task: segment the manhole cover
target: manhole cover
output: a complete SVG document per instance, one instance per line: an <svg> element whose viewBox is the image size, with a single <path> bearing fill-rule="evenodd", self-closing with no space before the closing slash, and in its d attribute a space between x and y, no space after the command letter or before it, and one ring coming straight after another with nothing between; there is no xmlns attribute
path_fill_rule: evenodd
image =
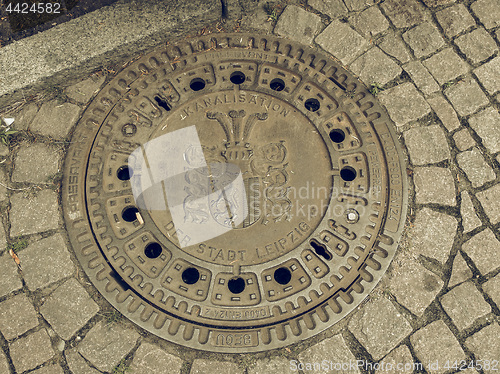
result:
<svg viewBox="0 0 500 374"><path fill-rule="evenodd" d="M121 72L89 106L76 128L66 161L63 199L66 224L78 259L96 288L125 316L152 333L173 342L198 349L222 352L249 352L281 347L317 334L341 319L367 296L387 268L395 252L406 216L407 190L403 157L390 121L373 96L333 60L314 49L274 37L239 34L218 34L167 46L145 56Z"/></svg>

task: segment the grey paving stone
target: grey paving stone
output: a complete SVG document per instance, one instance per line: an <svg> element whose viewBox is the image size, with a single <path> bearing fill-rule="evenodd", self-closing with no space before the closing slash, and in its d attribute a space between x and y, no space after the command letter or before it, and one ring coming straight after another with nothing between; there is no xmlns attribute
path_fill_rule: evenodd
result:
<svg viewBox="0 0 500 374"><path fill-rule="evenodd" d="M478 78L482 85L484 86L488 93L493 94L500 91L500 56L498 56L493 59L487 63L475 69L474 73Z"/></svg>
<svg viewBox="0 0 500 374"><path fill-rule="evenodd" d="M11 228L10 233L11 237L16 237L22 235L32 234L58 228L60 220L57 193L50 190L44 190L37 193L35 197L27 199L24 193L16 193L10 197L12 207L10 213Z"/></svg>
<svg viewBox="0 0 500 374"><path fill-rule="evenodd" d="M278 35L287 37L298 41L305 44L310 44L321 29L322 25L321 17L313 13L307 11L300 7L293 5L288 5L279 18L274 31Z"/></svg>
<svg viewBox="0 0 500 374"><path fill-rule="evenodd" d="M490 279L482 285L483 290L490 296L493 301L497 306L498 307L500 307L500 274L499 274L494 277Z"/></svg>
<svg viewBox="0 0 500 374"><path fill-rule="evenodd" d="M160 374L179 374L183 363L182 359L166 352L160 348L150 343L142 343L136 352L130 368L131 372L138 374L147 374L151 373ZM211 367L217 367L217 371L225 372L224 368L218 366L222 363L218 363Z"/></svg>
<svg viewBox="0 0 500 374"><path fill-rule="evenodd" d="M355 356L350 351L341 335L337 335L326 339L317 344L316 344L302 352L297 356L302 364L310 363L311 364L320 362L326 359L334 364L337 363L344 363L355 362L356 360ZM336 373L360 373L359 369L351 370L335 370ZM329 370L323 370L315 371L315 373L329 373L333 372Z"/></svg>
<svg viewBox="0 0 500 374"><path fill-rule="evenodd" d="M9 147L6 145L0 142L0 156L7 156L9 153Z"/></svg>
<svg viewBox="0 0 500 374"><path fill-rule="evenodd" d="M389 32L386 36L385 35L378 46L379 46L384 52L398 60L403 63L410 62L411 56L406 46L399 35L398 35L393 32Z"/></svg>
<svg viewBox="0 0 500 374"><path fill-rule="evenodd" d="M434 203L444 205L456 205L456 201L455 184L453 176L449 169L437 167L416 167L414 170L414 179L416 194L416 200L418 204Z"/></svg>
<svg viewBox="0 0 500 374"><path fill-rule="evenodd" d="M349 10L352 11L359 11L364 9L369 6L373 5L375 2L375 0L344 0L344 2Z"/></svg>
<svg viewBox="0 0 500 374"><path fill-rule="evenodd" d="M92 318L99 310L99 306L93 301L85 290L76 279L72 278L57 288L47 299L40 309L41 313L59 336L66 340L68 340Z"/></svg>
<svg viewBox="0 0 500 374"><path fill-rule="evenodd" d="M465 344L475 355L477 360L489 360L491 366L491 361L496 360L500 357L500 344L498 344L498 338L500 335L500 328L499 324L494 322L468 338L466 340ZM484 371L488 373L495 372L492 370ZM493 343L497 341L497 344ZM489 367L493 369L493 366Z"/></svg>
<svg viewBox="0 0 500 374"><path fill-rule="evenodd" d="M498 48L495 41L485 29L479 28L456 39L455 42L460 49L472 63L476 64L487 59L497 52Z"/></svg>
<svg viewBox="0 0 500 374"><path fill-rule="evenodd" d="M434 211L428 208L423 208L421 211L417 211L412 232L412 245L414 253L419 253L425 256L433 258L443 263L447 260L454 241L457 227L457 220L448 215Z"/></svg>
<svg viewBox="0 0 500 374"><path fill-rule="evenodd" d="M60 233L30 244L27 248L19 253L19 256L23 269L24 278L29 289L33 291L39 288L42 288L54 282L69 276L73 274L74 270L74 265L71 259L64 240Z"/></svg>
<svg viewBox="0 0 500 374"><path fill-rule="evenodd" d="M473 187L477 187L481 186L485 183L494 180L496 176L492 168L486 162L480 151L476 147L471 150L462 152L457 155L457 161L460 168L464 171L471 182Z"/></svg>
<svg viewBox="0 0 500 374"><path fill-rule="evenodd" d="M232 374L243 374L243 370L239 369L236 363L217 361L212 361L204 359L195 359L192 365L191 369L190 374L212 374L216 365L218 371L223 373Z"/></svg>
<svg viewBox="0 0 500 374"><path fill-rule="evenodd" d="M5 186L7 185L7 177L5 171L2 169L0 169L0 183L4 185L0 185L0 202L3 201L5 201L7 198L7 190ZM1 245L1 241L0 243Z"/></svg>
<svg viewBox="0 0 500 374"><path fill-rule="evenodd" d="M259 2L255 11L253 12L243 12L241 16L241 20L240 24L242 30L257 30L262 33L272 33L273 23L269 21L269 15L266 10L264 2Z"/></svg>
<svg viewBox="0 0 500 374"><path fill-rule="evenodd" d="M446 48L423 62L426 67L441 85L458 77L467 73L468 71L468 65L454 52L452 48Z"/></svg>
<svg viewBox="0 0 500 374"><path fill-rule="evenodd" d="M399 126L404 125L412 121L418 120L430 112L430 107L419 92L418 92L413 84L409 83L404 83L402 84L381 92L378 96L382 104L385 105L392 120Z"/></svg>
<svg viewBox="0 0 500 374"><path fill-rule="evenodd" d="M441 289L444 283L441 279L418 263L418 262L406 255L402 254L398 260L392 265L391 278L389 282L389 290L395 296L398 303L404 306L417 316L421 316L434 299Z"/></svg>
<svg viewBox="0 0 500 374"><path fill-rule="evenodd" d="M353 61L366 50L369 44L367 40L351 28L348 24L335 20L318 35L315 40L322 48L337 58L344 64L349 64Z"/></svg>
<svg viewBox="0 0 500 374"><path fill-rule="evenodd" d="M471 9L488 30L495 27L500 26L500 3L496 0L477 0L471 5Z"/></svg>
<svg viewBox="0 0 500 374"><path fill-rule="evenodd" d="M13 339L23 334L27 331L39 325L38 321L37 314L33 306L25 294L19 294L10 299L4 301L0 303L0 330L7 340Z"/></svg>
<svg viewBox="0 0 500 374"><path fill-rule="evenodd" d="M5 356L5 355L1 349L0 352L0 373L3 374L10 374L10 370L9 365Z"/></svg>
<svg viewBox="0 0 500 374"><path fill-rule="evenodd" d="M354 16L350 19L350 23L354 26L359 33L365 37L369 38L370 37L381 33L389 28L389 22L381 12L378 7L374 6L368 8L360 13Z"/></svg>
<svg viewBox="0 0 500 374"><path fill-rule="evenodd" d="M462 330L472 325L475 320L491 312L491 307L484 299L473 283L469 281L470 282L465 282L454 288L441 297L441 303L444 309L458 329Z"/></svg>
<svg viewBox="0 0 500 374"><path fill-rule="evenodd" d="M270 359L266 359L258 360L254 366L248 369L248 374L257 374L280 373L286 373L290 371L290 360L284 357L274 357Z"/></svg>
<svg viewBox="0 0 500 374"><path fill-rule="evenodd" d="M411 353L409 349L406 345L401 345L390 353L380 362L380 366L379 370L374 371L378 374L395 374L403 372L407 372L408 373L413 372L414 362Z"/></svg>
<svg viewBox="0 0 500 374"><path fill-rule="evenodd" d="M439 162L450 158L450 152L444 132L438 125L430 125L432 126L420 127L415 127L404 132L404 137L410 156L411 161L415 165L421 165Z"/></svg>
<svg viewBox="0 0 500 374"><path fill-rule="evenodd" d="M415 0L387 0L381 4L381 5L386 14L392 22L397 28L405 28L410 27L414 25L419 24L425 20L425 16L422 5Z"/></svg>
<svg viewBox="0 0 500 374"><path fill-rule="evenodd" d="M78 351L99 370L104 371L111 371L120 361L124 357L130 352L135 345L139 335L136 331L125 328L118 324L113 324L107 327L104 322L98 322L87 334L78 347Z"/></svg>
<svg viewBox="0 0 500 374"><path fill-rule="evenodd" d="M32 122L30 128L33 132L48 136L55 138L64 138L75 124L79 117L80 112L80 108L76 105L69 103L59 103L56 99L43 104Z"/></svg>
<svg viewBox="0 0 500 374"><path fill-rule="evenodd" d="M411 78L418 88L426 95L439 91L440 87L432 76L427 69L423 66L421 62L417 61L412 61L403 66L405 71L409 74Z"/></svg>
<svg viewBox="0 0 500 374"><path fill-rule="evenodd" d="M411 344L413 345L416 355L422 363L427 372L432 374L437 373L442 373L449 370L444 368L444 363L447 361L451 362L465 359L465 355L458 342L452 333L443 321L439 320L428 325L421 329L416 331L410 338ZM437 360L439 367L435 371L430 363L435 363Z"/></svg>
<svg viewBox="0 0 500 374"><path fill-rule="evenodd" d="M449 280L448 287L452 287L467 280L471 278L473 274L461 254L457 253L454 260L452 267L452 273Z"/></svg>
<svg viewBox="0 0 500 374"><path fill-rule="evenodd" d="M6 236L5 230L2 224L0 222L0 254L5 250L6 250L7 245Z"/></svg>
<svg viewBox="0 0 500 374"><path fill-rule="evenodd" d="M500 114L494 107L489 107L470 117L468 122L474 130L481 138L483 143L490 153L495 153L500 151Z"/></svg>
<svg viewBox="0 0 500 374"><path fill-rule="evenodd" d="M22 288L22 283L17 271L17 266L14 261L6 251L0 258L0 297L7 295L12 292Z"/></svg>
<svg viewBox="0 0 500 374"><path fill-rule="evenodd" d="M372 356L375 360L379 360L397 346L401 340L411 333L412 327L403 315L402 316L388 299L382 297L364 305L360 310L355 313L348 326L349 329Z"/></svg>
<svg viewBox="0 0 500 374"><path fill-rule="evenodd" d="M462 248L467 255L471 258L473 262L480 272L484 275L494 270L500 266L500 243L490 229L486 229L472 237L472 238L463 244Z"/></svg>
<svg viewBox="0 0 500 374"><path fill-rule="evenodd" d="M443 96L438 96L427 100L431 107L439 118L448 131L452 131L460 126L460 122L456 113L452 106L448 102Z"/></svg>
<svg viewBox="0 0 500 374"><path fill-rule="evenodd" d="M12 175L12 181L17 182L47 183L49 177L54 175L58 172L60 156L57 151L42 143L33 143L35 144L21 146L15 159L15 164L14 171Z"/></svg>
<svg viewBox="0 0 500 374"><path fill-rule="evenodd" d="M403 38L408 44L413 51L416 57L419 58L427 56L434 52L445 44L444 40L436 27L429 22L423 22L403 34Z"/></svg>
<svg viewBox="0 0 500 374"><path fill-rule="evenodd" d="M18 373L20 373L33 368L51 359L54 355L49 336L46 330L44 329L14 341L10 346L10 352L13 363Z"/></svg>
<svg viewBox="0 0 500 374"><path fill-rule="evenodd" d="M500 184L498 184L484 191L477 193L476 195L480 202L486 214L490 220L494 224L500 222Z"/></svg>
<svg viewBox="0 0 500 374"><path fill-rule="evenodd" d="M439 23L443 29L445 34L450 38L455 36L473 26L476 24L473 18L463 4L456 4L452 6L436 12L436 17Z"/></svg>
<svg viewBox="0 0 500 374"><path fill-rule="evenodd" d="M42 367L30 373L31 374L64 374L64 372L60 365L54 364L55 365L50 365Z"/></svg>
<svg viewBox="0 0 500 374"><path fill-rule="evenodd" d="M474 79L470 78L467 78L445 89L445 94L452 104L460 116L466 116L471 114L478 110L481 106L485 106L489 103L488 99Z"/></svg>
<svg viewBox="0 0 500 374"><path fill-rule="evenodd" d="M99 76L93 76L77 83L65 89L65 94L76 101L84 104L90 101L90 100L100 89L105 79L105 75Z"/></svg>
<svg viewBox="0 0 500 374"><path fill-rule="evenodd" d="M69 368L73 374L99 374L100 372L90 367L82 356L78 352L76 348L70 350L65 352L66 360Z"/></svg>
<svg viewBox="0 0 500 374"><path fill-rule="evenodd" d="M25 105L16 113L11 116L16 119L14 123L13 123L12 127L17 130L27 130L35 117L39 109L38 105L35 103L30 103Z"/></svg>
<svg viewBox="0 0 500 374"><path fill-rule="evenodd" d="M374 47L356 59L350 66L351 71L358 75L363 82L369 86L369 85L376 82L382 86L399 76L401 74L402 70L393 60L386 55L378 48Z"/></svg>
<svg viewBox="0 0 500 374"><path fill-rule="evenodd" d="M474 208L470 197L468 192L461 192L461 211L460 211L462 219L462 224L464 228L465 233L469 232L478 227L482 224L481 221L477 215Z"/></svg>
<svg viewBox="0 0 500 374"><path fill-rule="evenodd" d="M472 137L467 129L463 129L453 134L453 138L457 147L460 151L464 151L469 149L476 145L476 143Z"/></svg>
<svg viewBox="0 0 500 374"><path fill-rule="evenodd" d="M308 4L315 9L325 14L334 19L342 16L346 15L348 11L347 8L342 0L308 0Z"/></svg>
<svg viewBox="0 0 500 374"><path fill-rule="evenodd" d="M430 7L436 7L450 4L456 1L457 0L423 0L426 5Z"/></svg>

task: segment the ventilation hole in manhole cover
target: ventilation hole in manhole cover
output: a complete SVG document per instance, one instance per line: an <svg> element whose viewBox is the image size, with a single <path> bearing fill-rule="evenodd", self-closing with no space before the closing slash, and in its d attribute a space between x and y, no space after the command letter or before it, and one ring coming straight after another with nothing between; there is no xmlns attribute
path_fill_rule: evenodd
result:
<svg viewBox="0 0 500 374"><path fill-rule="evenodd" d="M169 44L153 51L126 67L102 90L79 119L65 164L62 198L66 225L76 256L94 285L113 306L136 324L159 337L187 347L214 352L236 353L264 351L299 342L324 331L347 315L367 296L389 266L405 223L408 199L405 161L392 123L377 101L355 77L322 52L278 37L241 34L216 34Z"/></svg>
<svg viewBox="0 0 500 374"><path fill-rule="evenodd" d="M284 90L285 86L285 82L281 79L279 78L275 78L271 80L270 84L270 88L275 91L280 91Z"/></svg>
<svg viewBox="0 0 500 374"><path fill-rule="evenodd" d="M199 91L204 89L206 85L206 81L201 78L195 78L191 80L190 84L190 88L194 91Z"/></svg>
<svg viewBox="0 0 500 374"><path fill-rule="evenodd" d="M182 280L187 284L191 285L197 283L200 278L200 274L198 270L195 268L191 267L186 269L185 269L182 274Z"/></svg>
<svg viewBox="0 0 500 374"><path fill-rule="evenodd" d="M133 170L127 166L125 165L126 166L121 166L117 171L117 175L118 179L124 181L128 180L132 177L133 173Z"/></svg>
<svg viewBox="0 0 500 374"><path fill-rule="evenodd" d="M160 97L159 96L155 96L154 98L159 107L160 107L166 110L166 111L170 111L171 109L171 107L169 103Z"/></svg>
<svg viewBox="0 0 500 374"><path fill-rule="evenodd" d="M314 240L311 240L310 243L311 246L317 254L326 260L331 260L332 258L332 256L325 246L321 244Z"/></svg>
<svg viewBox="0 0 500 374"><path fill-rule="evenodd" d="M160 256L162 252L162 248L160 244L155 242L151 243L149 243L145 248L144 252L147 258L151 259L155 259L159 257Z"/></svg>
<svg viewBox="0 0 500 374"><path fill-rule="evenodd" d="M139 210L135 207L126 207L122 212L122 214L121 214L124 221L129 222L133 222L137 220L137 213L139 213Z"/></svg>
<svg viewBox="0 0 500 374"><path fill-rule="evenodd" d="M236 278L230 279L228 282L228 288L230 292L234 294L238 294L242 293L245 289L245 281L242 277L238 277Z"/></svg>
<svg viewBox="0 0 500 374"><path fill-rule="evenodd" d="M320 102L316 99L314 98L310 98L305 101L304 105L306 109L312 112L315 112L319 110L321 105L320 106Z"/></svg>
<svg viewBox="0 0 500 374"><path fill-rule="evenodd" d="M343 130L339 129L333 129L335 130L330 131L329 135L331 140L335 143L340 143L344 141L345 139L345 134Z"/></svg>
<svg viewBox="0 0 500 374"><path fill-rule="evenodd" d="M342 168L340 172L340 174L341 178L345 181L352 181L356 178L357 174L356 170L353 168L349 166L345 166L347 167Z"/></svg>
<svg viewBox="0 0 500 374"><path fill-rule="evenodd" d="M291 273L289 269L282 267L277 269L274 273L274 280L278 283L282 285L285 285L289 283L291 279Z"/></svg>
<svg viewBox="0 0 500 374"><path fill-rule="evenodd" d="M245 74L243 72L239 71L236 71L232 73L230 77L230 81L234 84L240 85L241 84L245 82L246 78Z"/></svg>

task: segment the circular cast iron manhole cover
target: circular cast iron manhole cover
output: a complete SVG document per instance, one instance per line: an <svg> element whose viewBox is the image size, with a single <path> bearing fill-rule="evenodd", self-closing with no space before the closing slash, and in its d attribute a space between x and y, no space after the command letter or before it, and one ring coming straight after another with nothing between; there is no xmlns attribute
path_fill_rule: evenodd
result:
<svg viewBox="0 0 500 374"><path fill-rule="evenodd" d="M372 290L392 260L406 219L407 187L404 159L390 120L373 96L333 60L314 49L275 37L240 34L217 34L170 45L153 52L128 67L105 87L85 112L76 129L65 164L63 195L65 221L77 256L89 278L108 301L133 322L161 338L189 347L216 352L255 352L285 346L321 332L349 313Z"/></svg>

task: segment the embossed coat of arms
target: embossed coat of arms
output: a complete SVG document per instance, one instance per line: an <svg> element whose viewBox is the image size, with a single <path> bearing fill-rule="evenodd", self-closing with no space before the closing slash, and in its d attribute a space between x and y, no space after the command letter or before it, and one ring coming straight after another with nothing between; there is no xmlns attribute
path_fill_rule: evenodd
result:
<svg viewBox="0 0 500 374"><path fill-rule="evenodd" d="M286 147L284 141L271 142L264 144L251 144L251 131L262 122L268 119L268 113L255 113L248 115L244 110L236 111L232 110L226 113L216 112L207 112L206 119L217 121L224 131L227 140L221 145L190 146L186 151L184 157L190 169L184 174L187 184L185 188L187 196L184 201L185 222L198 223L202 224L208 221L210 215L217 222L225 227L235 229L248 227L260 221L263 224L285 220L290 221L292 204L288 196L289 189L288 184L289 179ZM234 182L241 173L243 184Z"/></svg>

